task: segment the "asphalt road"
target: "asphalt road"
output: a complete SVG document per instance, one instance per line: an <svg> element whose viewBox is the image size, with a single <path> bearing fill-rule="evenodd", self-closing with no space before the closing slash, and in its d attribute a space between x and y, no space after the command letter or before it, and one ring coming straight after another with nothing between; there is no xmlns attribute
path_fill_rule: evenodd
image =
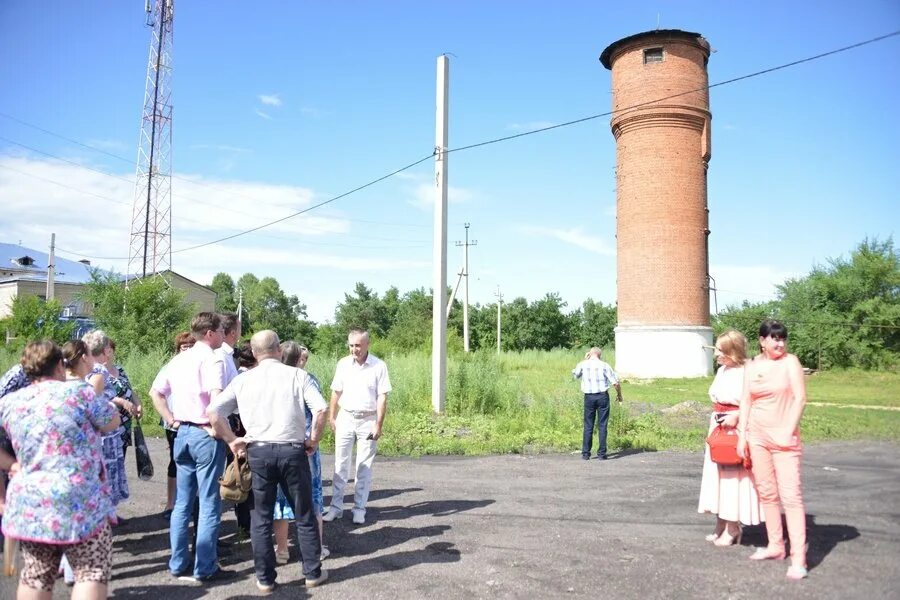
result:
<svg viewBox="0 0 900 600"><path fill-rule="evenodd" d="M646 600L660 598L900 598L900 577L896 569L900 555L900 454L896 445L876 443L829 443L807 446L804 463L804 492L808 509L810 577L802 582L785 581L786 561L755 563L746 558L764 539L760 528L747 528L742 546L718 549L702 539L712 528L712 516L696 514L702 455L684 452L632 453L586 462L577 455L397 458L376 458L373 492L365 526L352 526L348 509L342 521L326 525L326 542L334 554L325 563L331 578L324 586L306 591L297 562L278 567L278 587L272 598L371 599L440 598L606 598ZM222 565L239 573L234 581L200 588L185 586L168 575L168 522L159 515L165 498L165 442L150 439L157 475L149 482L138 481L129 462L132 497L119 509L131 521L116 530L114 576L109 589L111 598L219 599L257 597L249 542L236 543ZM227 513L223 525L223 538L235 539L234 513ZM0 580L0 598L14 598L14 580ZM69 590L59 580L53 598L68 598ZM323 457L323 473L330 474L332 456Z"/></svg>

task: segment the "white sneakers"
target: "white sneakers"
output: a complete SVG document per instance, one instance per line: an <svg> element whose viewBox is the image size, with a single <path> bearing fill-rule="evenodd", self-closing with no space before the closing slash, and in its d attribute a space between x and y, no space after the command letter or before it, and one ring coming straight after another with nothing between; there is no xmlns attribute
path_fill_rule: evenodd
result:
<svg viewBox="0 0 900 600"><path fill-rule="evenodd" d="M333 506L330 506L321 519L325 522L331 522L342 517L344 511ZM352 512L352 523L359 525L365 524L365 510L353 509Z"/></svg>
<svg viewBox="0 0 900 600"><path fill-rule="evenodd" d="M338 518L342 517L343 511L333 506L330 506L321 519L325 522L331 522Z"/></svg>

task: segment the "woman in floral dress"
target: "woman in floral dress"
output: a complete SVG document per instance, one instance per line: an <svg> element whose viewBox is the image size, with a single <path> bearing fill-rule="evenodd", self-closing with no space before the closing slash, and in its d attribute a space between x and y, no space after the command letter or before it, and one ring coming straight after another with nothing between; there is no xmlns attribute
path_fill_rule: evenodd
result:
<svg viewBox="0 0 900 600"><path fill-rule="evenodd" d="M0 466L18 473L10 480L3 524L4 536L19 540L24 564L20 577L18 597L51 598L62 555L66 554L75 572L76 582L73 594L80 598L105 598L112 565L112 541L109 523L114 514L101 457L100 433L117 430L120 419L114 407L81 381L66 381L62 352L52 341L30 342L23 353L22 364L33 384L0 399L0 426L6 430L13 444L17 463Z"/></svg>

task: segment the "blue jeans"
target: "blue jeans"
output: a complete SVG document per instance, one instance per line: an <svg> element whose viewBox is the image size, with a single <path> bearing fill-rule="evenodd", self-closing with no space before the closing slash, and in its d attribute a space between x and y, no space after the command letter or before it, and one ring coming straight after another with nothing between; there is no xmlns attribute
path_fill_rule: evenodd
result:
<svg viewBox="0 0 900 600"><path fill-rule="evenodd" d="M248 455L252 476L253 509L251 515L251 538L256 576L260 583L273 584L277 575L275 567L275 551L272 543L274 507L277 489L281 488L294 511L299 550L304 575L308 578L318 578L321 573L321 542L312 498L310 465L302 443L292 444L279 444L253 443L248 448Z"/></svg>
<svg viewBox="0 0 900 600"><path fill-rule="evenodd" d="M223 474L225 459L225 443L211 437L201 428L184 424L178 429L174 445L174 454L177 471L177 496L170 523L170 541L172 554L169 564L169 571L176 576L187 573L191 568L189 523L191 519L195 497L199 497L200 511L196 537L193 575L200 579L211 576L217 571L217 543L219 526L221 518L221 501L218 479Z"/></svg>
<svg viewBox="0 0 900 600"><path fill-rule="evenodd" d="M584 422L583 433L582 456L590 456L595 418L599 415L598 430L598 457L605 457L607 453L607 427L610 411L610 400L608 392L584 394Z"/></svg>

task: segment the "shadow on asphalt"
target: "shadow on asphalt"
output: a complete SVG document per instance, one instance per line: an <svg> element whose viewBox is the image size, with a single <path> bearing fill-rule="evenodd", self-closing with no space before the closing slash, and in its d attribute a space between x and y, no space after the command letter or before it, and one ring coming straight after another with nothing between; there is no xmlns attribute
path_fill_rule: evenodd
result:
<svg viewBox="0 0 900 600"><path fill-rule="evenodd" d="M808 545L807 558L808 568L811 570L818 566L831 551L841 542L848 541L860 537L860 532L856 527L839 524L815 524L815 515L807 514L806 524Z"/></svg>
<svg viewBox="0 0 900 600"><path fill-rule="evenodd" d="M630 448L627 449L623 449L616 452L608 453L607 456L608 459L617 459L622 458L633 455L646 453L651 452L656 452L656 449Z"/></svg>
<svg viewBox="0 0 900 600"><path fill-rule="evenodd" d="M447 500L425 501L408 505L400 505L384 507L374 507L367 509L367 520L371 514L371 522L387 520L400 520L417 516L426 515L441 517L479 508L483 508L494 503L493 498L483 500Z"/></svg>
<svg viewBox="0 0 900 600"><path fill-rule="evenodd" d="M346 566L333 569L329 569L330 580L337 582L346 579L354 579L386 572L387 571L397 571L421 564L428 563L451 563L460 561L461 554L451 542L435 542L420 550L406 551L365 559Z"/></svg>
<svg viewBox="0 0 900 600"><path fill-rule="evenodd" d="M856 527L838 524L817 524L815 514L806 514L807 541L808 545L807 558L807 565L810 570L816 568L835 548L839 543L855 539L860 537L860 532ZM744 526L741 545L751 547L763 547L767 545L767 538L765 525L761 524L757 526ZM787 536L786 522L782 521L783 530Z"/></svg>

